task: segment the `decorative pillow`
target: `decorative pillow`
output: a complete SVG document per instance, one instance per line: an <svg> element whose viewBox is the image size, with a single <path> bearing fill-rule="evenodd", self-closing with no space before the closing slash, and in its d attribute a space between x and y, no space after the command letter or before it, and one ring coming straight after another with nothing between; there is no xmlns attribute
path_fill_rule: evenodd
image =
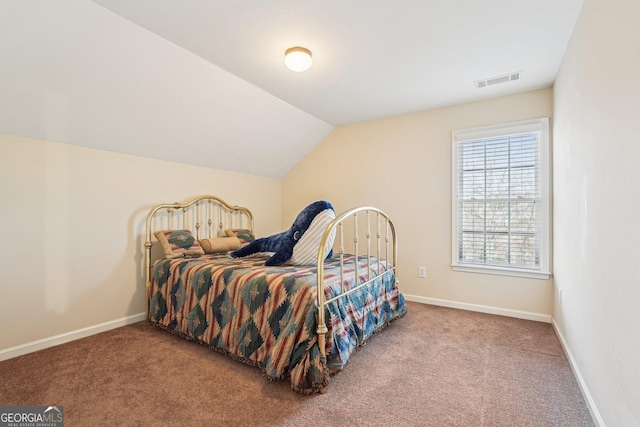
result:
<svg viewBox="0 0 640 427"><path fill-rule="evenodd" d="M217 253L222 253L235 250L241 248L241 243L239 239L235 237L226 237L203 239L198 240L198 242L201 246L206 254Z"/></svg>
<svg viewBox="0 0 640 427"><path fill-rule="evenodd" d="M204 255L205 253L203 249L193 235L190 230L163 230L155 232L155 236L162 246L165 253L166 258L170 259L188 256L195 256Z"/></svg>
<svg viewBox="0 0 640 427"><path fill-rule="evenodd" d="M228 229L224 231L227 237L236 237L239 239L241 246L243 246L255 240L255 237L252 232L248 229Z"/></svg>

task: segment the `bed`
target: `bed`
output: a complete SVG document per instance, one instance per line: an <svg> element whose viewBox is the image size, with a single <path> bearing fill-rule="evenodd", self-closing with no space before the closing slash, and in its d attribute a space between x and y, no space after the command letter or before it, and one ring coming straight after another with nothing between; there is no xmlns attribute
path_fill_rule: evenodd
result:
<svg viewBox="0 0 640 427"><path fill-rule="evenodd" d="M230 205L217 196L203 195L183 203L160 204L151 209L146 218L145 262L146 276L147 321L170 332L204 345L244 363L259 367L269 380L289 379L292 389L305 394L325 392L331 376L343 369L350 356L373 335L407 312L406 302L398 288L396 231L393 223L386 213L374 207L357 207L338 215L326 228L319 245L316 265L300 266L285 265L268 267L263 264L270 254L257 254L243 258L230 258L224 244L203 254L202 248L229 241L226 237L237 238L241 245L254 238L254 216L248 208ZM166 235L190 238L177 255L167 251ZM325 260L325 246L330 246L334 236L333 255Z"/></svg>

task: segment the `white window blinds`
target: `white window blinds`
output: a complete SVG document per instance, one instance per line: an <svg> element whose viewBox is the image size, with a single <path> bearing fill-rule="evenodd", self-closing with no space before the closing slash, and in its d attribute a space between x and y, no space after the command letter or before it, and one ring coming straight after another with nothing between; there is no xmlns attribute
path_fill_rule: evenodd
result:
<svg viewBox="0 0 640 427"><path fill-rule="evenodd" d="M548 241L545 237L547 196L541 185L548 179L541 179L541 158L541 145L545 138L541 127L505 125L504 129L493 127L487 132L481 131L454 133L454 249L454 265L475 265L534 271L546 270L546 257Z"/></svg>

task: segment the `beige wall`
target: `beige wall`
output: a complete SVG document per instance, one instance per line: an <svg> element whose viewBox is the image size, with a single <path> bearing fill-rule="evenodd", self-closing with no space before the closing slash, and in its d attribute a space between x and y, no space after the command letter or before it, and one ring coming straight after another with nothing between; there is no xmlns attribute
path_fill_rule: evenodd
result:
<svg viewBox="0 0 640 427"><path fill-rule="evenodd" d="M281 216L281 193L280 180L264 178L31 139L0 135L0 233L4 241L0 248L0 350L107 322L144 312L144 290L142 260L142 238L145 214L154 204L186 200L198 194L215 194L234 204L247 206L254 211L257 233L270 234L280 230Z"/></svg>
<svg viewBox="0 0 640 427"><path fill-rule="evenodd" d="M284 227L288 227L298 211L311 201L324 198L332 202L338 212L360 205L374 205L388 212L396 223L399 237L399 268L401 287L404 293L415 297L442 300L470 305L485 306L550 316L552 307L552 281L451 271L451 130L550 116L552 112L552 92L550 88L521 94L340 127L330 134L282 180ZM417 279L418 265L427 267L427 279Z"/></svg>
<svg viewBox="0 0 640 427"><path fill-rule="evenodd" d="M553 316L578 369L579 379L586 387L598 421L609 426L640 426L640 239L640 192L637 186L640 154L640 2L636 0L586 0L579 17L554 87L555 130L554 135L554 223L555 283L558 290L562 289L562 305L556 298Z"/></svg>

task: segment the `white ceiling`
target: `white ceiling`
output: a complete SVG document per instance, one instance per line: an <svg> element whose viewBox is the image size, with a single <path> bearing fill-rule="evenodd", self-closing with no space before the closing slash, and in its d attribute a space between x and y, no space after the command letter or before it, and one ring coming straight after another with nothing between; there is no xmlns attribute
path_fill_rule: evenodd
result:
<svg viewBox="0 0 640 427"><path fill-rule="evenodd" d="M550 86L554 80L583 0L304 0L264 0L232 1L191 0L186 2L171 0L93 0L98 3L322 120L335 126ZM282 60L285 49L300 45L313 51L314 65L309 71L300 74L286 70ZM474 85L474 81L518 71L524 72L518 82L478 90Z"/></svg>
<svg viewBox="0 0 640 427"><path fill-rule="evenodd" d="M280 179L336 126L550 86L554 79L583 0L240 0L28 0L0 0L0 132ZM283 50L299 44L312 50L315 64L306 73L294 73L283 67ZM476 88L473 81L522 70L521 80L481 89Z"/></svg>

